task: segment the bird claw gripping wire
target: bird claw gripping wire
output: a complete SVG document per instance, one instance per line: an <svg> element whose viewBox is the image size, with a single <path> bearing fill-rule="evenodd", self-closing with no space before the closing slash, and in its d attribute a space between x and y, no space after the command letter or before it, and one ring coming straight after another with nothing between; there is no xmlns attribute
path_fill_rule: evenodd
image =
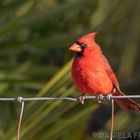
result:
<svg viewBox="0 0 140 140"><path fill-rule="evenodd" d="M84 96L80 96L78 99L81 104L84 104L85 99Z"/></svg>
<svg viewBox="0 0 140 140"><path fill-rule="evenodd" d="M104 95L100 94L101 95L97 95L96 98L97 102L100 103L104 100Z"/></svg>

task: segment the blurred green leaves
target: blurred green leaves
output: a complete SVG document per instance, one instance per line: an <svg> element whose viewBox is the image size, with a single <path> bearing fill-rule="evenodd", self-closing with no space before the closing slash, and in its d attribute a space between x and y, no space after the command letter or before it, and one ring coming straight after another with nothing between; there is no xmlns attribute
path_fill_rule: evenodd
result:
<svg viewBox="0 0 140 140"><path fill-rule="evenodd" d="M16 0L6 0L4 1L0 1L0 51L0 97L15 97L19 96L28 97L35 97L48 96L52 97L63 96L72 96L76 97L80 95L75 89L71 81L70 75L71 61L72 57L67 48L81 36L89 32L98 32L96 42L101 45L103 52L110 62L116 73L118 73L121 84L128 93L135 94L140 92L140 88L139 84L140 78L139 72L140 68L139 61L140 50L139 43L139 35L140 15L139 13L140 1L133 2L126 0L123 1L119 0L114 1L108 0L35 0L26 0L22 1ZM21 139L46 140L52 139L55 140L67 140L72 139L79 140L83 139L88 140L93 139L92 135L88 135L86 129L87 125L87 121L91 113L98 109L96 104L93 101L87 102L84 106L74 102L56 101L31 102L25 104L25 109L21 131ZM0 114L0 140L15 140L17 131L17 123L19 112L19 104L15 103L0 103L0 111L5 110L1 116ZM135 131L139 126L140 120L137 114L126 114L121 111L116 114L115 127L116 130ZM110 128L110 120L108 120L102 129L107 130ZM131 123L131 127L129 130L128 127Z"/></svg>

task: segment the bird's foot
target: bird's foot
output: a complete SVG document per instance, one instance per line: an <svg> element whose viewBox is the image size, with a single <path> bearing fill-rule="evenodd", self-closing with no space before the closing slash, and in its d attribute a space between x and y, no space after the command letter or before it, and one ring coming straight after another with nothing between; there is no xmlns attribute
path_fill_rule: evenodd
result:
<svg viewBox="0 0 140 140"><path fill-rule="evenodd" d="M84 96L80 96L78 99L81 104L84 104L85 99Z"/></svg>
<svg viewBox="0 0 140 140"><path fill-rule="evenodd" d="M97 95L96 98L98 103L101 103L103 101L104 97L101 93L100 95Z"/></svg>

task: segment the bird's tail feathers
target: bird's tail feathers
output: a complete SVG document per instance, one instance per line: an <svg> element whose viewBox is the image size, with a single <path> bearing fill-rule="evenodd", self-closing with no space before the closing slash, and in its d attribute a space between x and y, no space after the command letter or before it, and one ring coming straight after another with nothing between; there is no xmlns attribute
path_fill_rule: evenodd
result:
<svg viewBox="0 0 140 140"><path fill-rule="evenodd" d="M139 112L140 110L140 105L131 99L127 98L123 99L115 99L115 102L126 112ZM119 95L124 96L126 95L122 92L120 93L118 90L115 94L117 96L121 96Z"/></svg>

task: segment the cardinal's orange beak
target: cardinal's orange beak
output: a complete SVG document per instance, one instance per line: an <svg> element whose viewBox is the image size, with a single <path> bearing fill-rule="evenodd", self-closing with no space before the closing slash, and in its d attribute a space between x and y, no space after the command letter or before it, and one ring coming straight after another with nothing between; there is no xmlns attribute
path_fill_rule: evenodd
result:
<svg viewBox="0 0 140 140"><path fill-rule="evenodd" d="M69 49L71 51L77 52L81 52L82 50L80 46L78 44L74 43Z"/></svg>

